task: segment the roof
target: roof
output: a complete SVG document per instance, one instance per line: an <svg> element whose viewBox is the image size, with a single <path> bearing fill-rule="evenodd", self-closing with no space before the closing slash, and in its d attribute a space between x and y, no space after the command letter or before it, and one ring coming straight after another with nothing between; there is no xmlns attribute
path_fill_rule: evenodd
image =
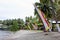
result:
<svg viewBox="0 0 60 40"><path fill-rule="evenodd" d="M56 21L54 19L53 21L49 20L49 22L56 23ZM57 21L57 23L60 23L60 21Z"/></svg>

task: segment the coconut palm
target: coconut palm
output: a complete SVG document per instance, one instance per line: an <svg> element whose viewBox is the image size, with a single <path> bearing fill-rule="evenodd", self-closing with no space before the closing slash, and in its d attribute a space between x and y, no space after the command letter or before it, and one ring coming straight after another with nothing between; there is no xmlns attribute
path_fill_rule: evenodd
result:
<svg viewBox="0 0 60 40"><path fill-rule="evenodd" d="M30 18L28 17L24 18L26 19L25 25L26 23L27 28L31 30L30 23Z"/></svg>
<svg viewBox="0 0 60 40"><path fill-rule="evenodd" d="M35 17L33 19L32 16L28 17L26 17L26 24L27 26L30 30L33 29L37 30L38 29L37 24L38 22Z"/></svg>
<svg viewBox="0 0 60 40"><path fill-rule="evenodd" d="M40 9L43 13L44 12L48 20L49 19L50 19L52 15L51 13L50 2L49 0L40 0L40 3L38 3L36 2L35 4L39 10ZM35 8L35 12L34 13L41 23L39 15L36 9Z"/></svg>
<svg viewBox="0 0 60 40"><path fill-rule="evenodd" d="M37 7L39 9L45 14L47 19L50 20L51 20L55 18L54 16L55 14L51 11L53 11L52 8L54 9L56 11L57 8L55 7L57 7L56 0L55 1L54 3L53 1L53 7L52 7L51 2L51 0L40 0L40 3L36 2L35 4ZM36 9L35 10L34 14L36 15L36 18L37 16L40 20L38 13ZM53 14L54 14L54 15L53 16Z"/></svg>
<svg viewBox="0 0 60 40"><path fill-rule="evenodd" d="M40 0L40 3L38 3L36 2L35 4L38 8L39 9L44 12L47 18L50 19L52 15L51 13L51 9L49 4L49 0ZM34 14L38 17L39 16L37 10L36 12L36 8Z"/></svg>
<svg viewBox="0 0 60 40"><path fill-rule="evenodd" d="M24 29L24 23L23 19L18 18L17 20L19 28L22 29Z"/></svg>

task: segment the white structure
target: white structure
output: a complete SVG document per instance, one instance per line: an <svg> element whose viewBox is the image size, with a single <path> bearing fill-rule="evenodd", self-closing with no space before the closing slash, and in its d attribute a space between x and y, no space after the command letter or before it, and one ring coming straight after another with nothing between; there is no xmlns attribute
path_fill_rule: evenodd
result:
<svg viewBox="0 0 60 40"><path fill-rule="evenodd" d="M56 24L57 30L58 28L58 32L60 32L60 25L59 27L60 21L57 21L57 24L56 23L56 21L53 21L49 20L50 23L54 24ZM52 25L51 24L51 26L52 26Z"/></svg>

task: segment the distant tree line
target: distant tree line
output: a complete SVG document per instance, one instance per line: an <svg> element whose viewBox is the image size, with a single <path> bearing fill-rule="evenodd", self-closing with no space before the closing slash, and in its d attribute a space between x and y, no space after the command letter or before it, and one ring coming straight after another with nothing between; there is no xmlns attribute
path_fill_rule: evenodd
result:
<svg viewBox="0 0 60 40"><path fill-rule="evenodd" d="M17 31L22 29L25 30L25 29L28 30L37 30L39 28L37 27L41 27L39 26L43 24L41 23L40 23L38 19L35 17L29 16L31 17L25 17L25 22L24 20L19 18L17 19L10 19L4 20L0 20L0 24L3 24L3 28L4 27L7 26L8 30L13 31ZM4 26L4 25L5 25L6 26Z"/></svg>
<svg viewBox="0 0 60 40"><path fill-rule="evenodd" d="M20 29L23 29L24 25L24 23L23 19L19 19L21 18L17 19L10 19L4 20L0 20L0 24L3 24L3 26L6 25L11 31L13 31L11 30L16 31Z"/></svg>

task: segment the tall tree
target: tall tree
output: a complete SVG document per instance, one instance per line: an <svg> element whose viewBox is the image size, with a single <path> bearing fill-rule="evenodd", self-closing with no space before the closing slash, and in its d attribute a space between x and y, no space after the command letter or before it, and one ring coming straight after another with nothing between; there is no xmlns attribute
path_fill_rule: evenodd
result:
<svg viewBox="0 0 60 40"><path fill-rule="evenodd" d="M43 13L44 11L44 15L45 14L47 19L49 20L54 19L54 15L56 14L52 15L53 13L52 12L53 10L51 9L54 9L56 11L57 4L56 4L56 0L55 1L55 3L54 1L52 5L51 4L52 1L50 0L40 0L40 3L38 3L36 2L35 4L39 10L40 9ZM38 13L35 8L35 13L33 14L37 15L38 18L39 16ZM41 18L39 18L39 19L40 19ZM52 6L53 5L53 7Z"/></svg>
<svg viewBox="0 0 60 40"><path fill-rule="evenodd" d="M52 15L51 14L50 2L49 0L40 0L40 3L38 3L36 2L35 4L40 10L44 12L47 18L50 19ZM35 13L34 14L38 16L39 16L37 11L36 10L35 8Z"/></svg>
<svg viewBox="0 0 60 40"><path fill-rule="evenodd" d="M20 29L23 29L24 27L24 23L23 19L19 19L21 18L17 19L18 25Z"/></svg>

